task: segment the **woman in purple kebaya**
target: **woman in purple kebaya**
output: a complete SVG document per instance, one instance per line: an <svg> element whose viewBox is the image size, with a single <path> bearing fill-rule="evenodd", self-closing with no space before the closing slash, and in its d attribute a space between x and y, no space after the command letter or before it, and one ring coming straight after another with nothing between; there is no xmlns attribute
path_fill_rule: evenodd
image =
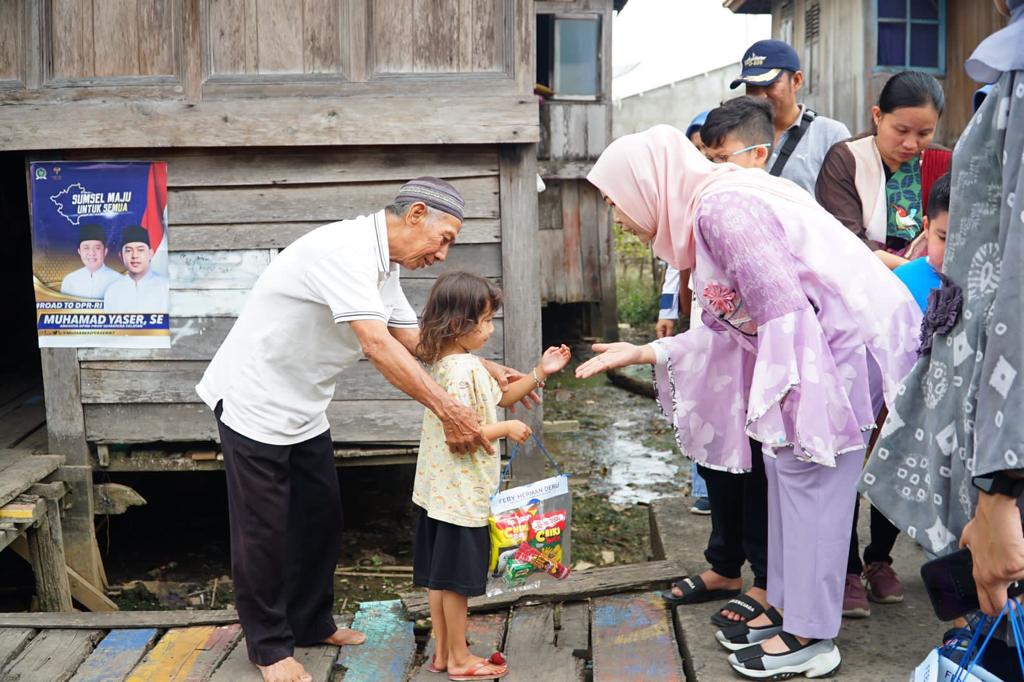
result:
<svg viewBox="0 0 1024 682"><path fill-rule="evenodd" d="M596 344L598 355L577 368L580 377L631 364L655 364L658 404L675 428L680 451L705 467L739 473L752 469L751 439L761 444L768 483L768 601L771 607L751 621L728 626L716 634L736 672L755 680L787 673L821 676L839 667L840 654L832 639L838 634L854 501L868 438L885 397L891 400L901 379L914 363L921 313L905 287L855 236L792 182L731 164L713 165L675 127L659 126L617 139L605 150L588 177L612 207L617 224L652 245L655 255L681 270L693 270L694 288L707 326L640 346L624 343Z"/></svg>

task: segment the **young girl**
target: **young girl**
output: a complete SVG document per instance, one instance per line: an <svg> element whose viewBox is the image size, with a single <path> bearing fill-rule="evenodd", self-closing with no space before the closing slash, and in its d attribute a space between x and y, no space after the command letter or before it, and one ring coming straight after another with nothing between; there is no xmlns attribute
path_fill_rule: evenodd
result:
<svg viewBox="0 0 1024 682"><path fill-rule="evenodd" d="M412 501L419 507L414 556L414 584L428 589L436 651L429 670L448 673L449 680L497 679L509 672L500 653L485 659L470 654L465 634L468 597L484 594L490 545L487 524L490 498L498 488L500 476L499 454L488 454L482 448L466 455L454 454L448 449L440 420L428 410L424 417ZM450 272L439 277L432 289L422 317L418 355L431 365L432 377L460 402L477 410L483 425L483 433L491 442L504 437L522 443L533 433L528 425L518 420L497 421L497 407L510 407L543 384L547 376L561 370L571 358L567 346L550 347L530 374L511 384L504 394L474 352L483 347L493 332L493 318L501 303L501 291L488 280L465 272Z"/></svg>

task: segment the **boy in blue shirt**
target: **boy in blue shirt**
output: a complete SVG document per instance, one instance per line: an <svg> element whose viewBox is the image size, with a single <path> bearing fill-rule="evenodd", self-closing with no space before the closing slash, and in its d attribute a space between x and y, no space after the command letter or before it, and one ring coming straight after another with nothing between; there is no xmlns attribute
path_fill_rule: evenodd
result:
<svg viewBox="0 0 1024 682"><path fill-rule="evenodd" d="M927 244L927 256L910 261L896 268L894 272L911 292L922 311L926 310L930 292L940 287L942 283L937 273L941 270L944 256L948 219L950 188L950 174L946 173L934 182L929 194L927 214L923 221L923 229L926 234Z"/></svg>

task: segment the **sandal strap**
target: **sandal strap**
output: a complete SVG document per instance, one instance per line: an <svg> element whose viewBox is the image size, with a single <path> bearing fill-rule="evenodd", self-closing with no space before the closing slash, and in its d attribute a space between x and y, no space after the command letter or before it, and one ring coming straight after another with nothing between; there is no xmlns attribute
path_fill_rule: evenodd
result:
<svg viewBox="0 0 1024 682"><path fill-rule="evenodd" d="M754 618L764 612L764 607L754 598L746 594L743 594L730 600L724 604L720 611L728 610L741 615L746 614L746 619L749 620Z"/></svg>
<svg viewBox="0 0 1024 682"><path fill-rule="evenodd" d="M764 670L763 657L765 652L759 644L740 649L734 653L738 662L745 668L759 670Z"/></svg>
<svg viewBox="0 0 1024 682"><path fill-rule="evenodd" d="M783 625L783 616L775 607L770 607L765 610L765 614L769 619L773 626L779 626Z"/></svg>
<svg viewBox="0 0 1024 682"><path fill-rule="evenodd" d="M704 582L700 576L695 576L687 576L674 583L673 586L678 587L682 593L683 598L695 593L706 590Z"/></svg>

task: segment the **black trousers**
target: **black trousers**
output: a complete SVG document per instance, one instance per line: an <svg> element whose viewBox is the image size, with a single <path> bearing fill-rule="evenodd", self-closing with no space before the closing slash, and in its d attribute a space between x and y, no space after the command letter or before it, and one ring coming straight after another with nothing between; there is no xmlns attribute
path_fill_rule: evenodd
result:
<svg viewBox="0 0 1024 682"><path fill-rule="evenodd" d="M219 422L220 409L216 410L227 478L232 574L236 606L251 661L259 665L269 665L293 655L294 647L318 643L338 629L331 614L334 600L333 577L341 546L342 510L333 446L329 431L301 443L287 446L268 445L245 437Z"/></svg>
<svg viewBox="0 0 1024 682"><path fill-rule="evenodd" d="M863 571L865 564L879 562L892 563L891 553L900 532L884 515L871 505L870 512L870 540L868 545L865 549L863 561L861 561L857 528L857 521L859 513L860 495L856 499L854 511L854 519L849 552L847 573L860 575Z"/></svg>
<svg viewBox="0 0 1024 682"><path fill-rule="evenodd" d="M767 485L760 443L751 439L752 472L737 474L714 470L698 465L698 471L706 482L711 510L712 527L705 556L711 567L718 574L728 578L739 578L744 561L749 561L754 575L754 586L765 589L767 584Z"/></svg>

